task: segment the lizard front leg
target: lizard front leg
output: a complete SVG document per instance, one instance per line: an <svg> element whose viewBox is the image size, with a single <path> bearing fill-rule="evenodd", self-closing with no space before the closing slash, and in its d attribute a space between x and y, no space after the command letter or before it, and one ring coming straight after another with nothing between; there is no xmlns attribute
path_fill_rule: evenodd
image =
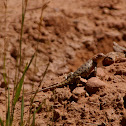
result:
<svg viewBox="0 0 126 126"><path fill-rule="evenodd" d="M95 66L94 69L94 75L96 78L97 72L97 66Z"/></svg>

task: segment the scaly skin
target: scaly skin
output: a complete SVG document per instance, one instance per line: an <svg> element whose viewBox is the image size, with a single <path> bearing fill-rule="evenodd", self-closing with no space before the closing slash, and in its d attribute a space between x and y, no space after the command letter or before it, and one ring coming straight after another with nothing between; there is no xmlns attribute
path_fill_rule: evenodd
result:
<svg viewBox="0 0 126 126"><path fill-rule="evenodd" d="M69 76L66 80L58 84L53 85L46 88L44 88L38 91L38 92L51 90L57 88L58 87L62 87L68 84L70 84L74 82L79 76L83 78L87 78L93 69L96 71L97 65L99 62L105 58L105 55L102 53L100 53L94 56L94 57L90 59L84 64L79 68L72 74L70 75Z"/></svg>
<svg viewBox="0 0 126 126"><path fill-rule="evenodd" d="M113 60L115 60L119 55L119 57L121 56L125 57L123 56L126 55L126 48L123 47L118 45L116 42L113 42L113 48L115 52L111 52L106 55L105 55L102 53L100 53L96 55L92 58L90 59L84 64L79 68L72 74L69 74L69 75L66 80L58 84L53 85L46 88L44 88L38 91L38 92L52 90L58 87L62 87L68 84L70 84L74 82L78 77L87 78L90 74L93 69L94 69L96 73L97 64L102 60L105 58L109 58Z"/></svg>

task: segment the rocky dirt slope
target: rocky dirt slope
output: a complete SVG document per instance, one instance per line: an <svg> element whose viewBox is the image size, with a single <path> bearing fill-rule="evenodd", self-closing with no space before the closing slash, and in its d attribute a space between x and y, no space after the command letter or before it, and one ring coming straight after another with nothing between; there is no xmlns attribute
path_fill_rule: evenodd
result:
<svg viewBox="0 0 126 126"><path fill-rule="evenodd" d="M19 72L22 72L26 62L28 62L37 48L37 64L35 69L35 59L33 62L25 78L24 86L25 88L25 92L31 92L33 86L35 88L39 85L40 79L49 61L50 63L48 70L43 83L43 87L46 87L55 83L60 83L64 78L64 74L66 74L77 69L81 65L95 54L101 52L105 54L113 50L113 41L117 42L120 45L126 47L126 15L125 11L126 5L126 0L79 0L54 0L49 3L43 14L43 23L39 33L38 29L39 19L41 12L41 6L44 1L38 0L29 0L24 27L24 31L22 47L22 59L23 65ZM126 124L126 60L106 66L100 65L98 68L97 77L91 77L86 84L84 79L73 89L69 86L61 88L57 88L54 92L50 91L46 92L41 92L37 94L34 105L37 107L42 103L43 103L41 110L36 114L36 125L40 126L51 125L76 125L89 126L93 125L100 126L125 126ZM0 26L0 98L0 115L4 120L6 111L5 102L6 104L5 95L5 87L3 79L3 75L4 71L3 66L4 39L7 35L6 52L6 69L8 74L10 87L12 92L14 82L16 66L16 58L18 55L19 40L20 36L21 12L21 1L12 0L14 1L8 0L7 23L7 32L5 33L5 18L3 1L1 1ZM15 112L15 118L14 125L19 125L20 102L18 102ZM27 120L28 116L28 111L30 99L30 95L25 98L25 115L24 120Z"/></svg>

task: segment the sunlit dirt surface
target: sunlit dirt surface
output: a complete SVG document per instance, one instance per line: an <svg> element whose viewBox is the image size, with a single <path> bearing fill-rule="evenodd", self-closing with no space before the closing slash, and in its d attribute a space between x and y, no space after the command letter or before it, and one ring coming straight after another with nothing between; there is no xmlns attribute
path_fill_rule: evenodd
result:
<svg viewBox="0 0 126 126"><path fill-rule="evenodd" d="M43 11L43 21L41 25L39 25L41 12L41 6L48 1L34 0L29 0L25 17L23 38L22 43L22 65L19 72L22 73L27 62L29 62L37 48L37 56L32 63L25 77L24 83L25 93L36 89L40 82L47 65L50 61L49 67L41 87L47 87L56 83L60 83L68 73L74 71L95 54L101 52L105 54L109 52L113 51L113 41L117 42L120 45L126 47L126 0L53 0L48 3L48 7ZM97 85L93 85L89 79L89 85L86 85L82 80L78 86L73 90L68 86L62 88L58 88L53 92L51 91L38 93L35 99L31 114L33 114L34 109L42 104L42 107L36 115L36 126L56 125L57 126L61 125L68 126L89 126L93 125L100 126L125 126L126 124L126 59L122 62L114 63L108 66L98 65L97 78L90 78L90 79L99 80ZM6 112L5 86L3 78L4 68L4 46L6 51L6 71L9 79L10 93L12 95L14 84L16 68L16 59L18 56L19 49L20 31L21 33L22 4L21 0L8 0L7 12L5 17L5 9L3 1L0 0L1 5L0 6L0 117L5 120ZM18 126L20 121L20 114L21 98L16 105L14 120L13 125ZM25 99L24 122L27 122L29 115L29 107L31 95L25 95ZM89 90L92 86L96 86L96 91Z"/></svg>

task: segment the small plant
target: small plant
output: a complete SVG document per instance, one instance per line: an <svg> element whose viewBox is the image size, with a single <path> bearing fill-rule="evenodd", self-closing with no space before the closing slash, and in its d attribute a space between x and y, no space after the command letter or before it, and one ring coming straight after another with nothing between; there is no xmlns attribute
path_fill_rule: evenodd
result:
<svg viewBox="0 0 126 126"><path fill-rule="evenodd" d="M3 75L5 84L7 85L7 96L6 102L7 106L6 115L6 119L5 123L0 116L0 125L3 126L11 126L13 125L14 115L16 103L17 103L20 96L21 92L22 91L21 104L20 122L20 126L24 126L25 125L23 120L24 116L24 87L23 87L24 79L25 76L27 71L28 71L30 66L33 61L33 60L35 56L35 63L37 59L38 42L37 41L36 51L31 58L29 62L29 63L26 64L23 72L21 77L19 78L20 73L19 70L21 68L22 64L22 43L24 24L26 12L27 10L28 0L22 0L22 17L21 28L19 44L19 55L16 60L16 65L19 67L16 70L14 84L13 97L11 102L10 95L10 91L7 80L6 63L6 46L7 42L6 37L6 27L7 19L6 21L7 13L7 0L5 0L4 4L5 12L5 30L4 47L4 73ZM35 108L32 117L29 112L29 117L26 125L36 126L35 125L35 116L38 111L39 111L42 106L43 102L37 109ZM47 72L49 66L49 62L42 77L38 87L35 93L31 99L30 103L30 107L31 108L32 105L35 97L40 87ZM47 6L48 2L44 4L43 5L41 11L40 22L38 27L39 31L42 24L43 16L43 12ZM40 34L38 34L38 39L40 36ZM22 86L23 88L23 92L22 90ZM36 64L35 67L36 69ZM32 118L32 122L31 120ZM31 125L30 123L31 121Z"/></svg>

